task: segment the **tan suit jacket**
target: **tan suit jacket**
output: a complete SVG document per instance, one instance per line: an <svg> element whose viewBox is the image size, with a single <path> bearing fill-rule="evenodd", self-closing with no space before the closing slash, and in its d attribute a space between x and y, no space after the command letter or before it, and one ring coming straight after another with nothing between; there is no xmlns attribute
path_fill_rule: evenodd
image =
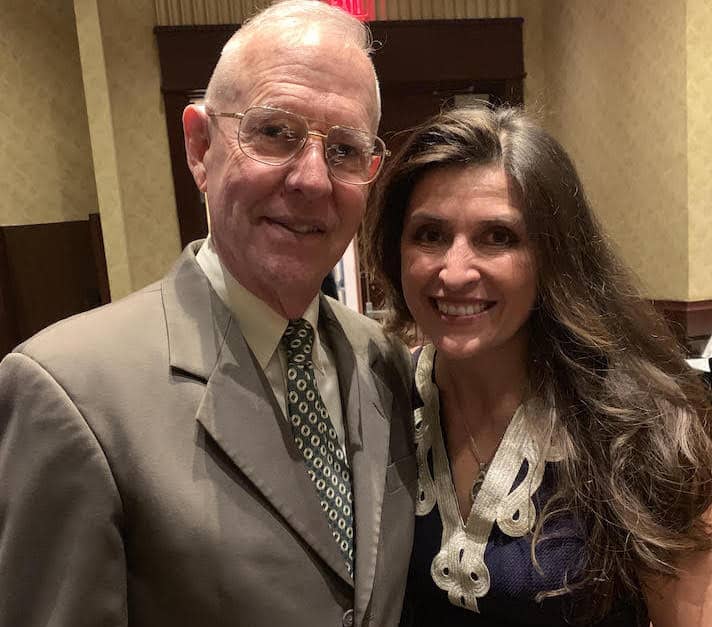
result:
<svg viewBox="0 0 712 627"><path fill-rule="evenodd" d="M378 325L323 297L319 325L336 358L353 479L356 553L354 582L347 572L287 423L236 322L211 288L195 260L196 245L190 245L164 280L112 305L60 322L23 344L0 364L0 627L92 627L335 626L345 624L387 626L398 623L412 539L416 471L409 402L409 358L406 349L384 337Z"/></svg>

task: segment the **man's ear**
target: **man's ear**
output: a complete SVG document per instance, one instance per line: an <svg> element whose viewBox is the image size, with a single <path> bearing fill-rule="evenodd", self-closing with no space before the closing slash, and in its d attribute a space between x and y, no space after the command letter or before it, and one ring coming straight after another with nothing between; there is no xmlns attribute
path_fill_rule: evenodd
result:
<svg viewBox="0 0 712 627"><path fill-rule="evenodd" d="M187 162L199 190L203 192L207 192L207 177L205 163L205 156L210 144L210 139L208 129L209 118L202 107L191 104L185 108L182 119L183 123L185 147Z"/></svg>

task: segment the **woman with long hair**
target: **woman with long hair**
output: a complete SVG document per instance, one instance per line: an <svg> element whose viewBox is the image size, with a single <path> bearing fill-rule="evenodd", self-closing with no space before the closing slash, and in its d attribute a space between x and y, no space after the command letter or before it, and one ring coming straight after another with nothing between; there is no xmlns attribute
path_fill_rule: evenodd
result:
<svg viewBox="0 0 712 627"><path fill-rule="evenodd" d="M712 625L712 548L708 512L712 504L712 411L707 393L652 306L644 300L598 224L569 156L549 134L516 108L451 109L414 131L376 188L366 226L370 263L384 290L390 329L407 336L416 326L429 342L416 352L415 423L419 471L416 530L403 623L407 625L509 626L582 624L606 626L702 627Z"/></svg>

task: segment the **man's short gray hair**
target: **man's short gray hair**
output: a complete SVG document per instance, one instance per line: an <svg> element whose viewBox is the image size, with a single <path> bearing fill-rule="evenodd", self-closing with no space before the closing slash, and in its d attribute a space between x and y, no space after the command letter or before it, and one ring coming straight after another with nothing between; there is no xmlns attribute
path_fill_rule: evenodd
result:
<svg viewBox="0 0 712 627"><path fill-rule="evenodd" d="M368 26L343 10L318 0L282 0L257 13L246 21L224 46L219 60L214 70L205 94L205 103L210 105L220 102L234 101L237 96L234 75L228 71L228 66L240 59L241 51L256 34L262 36L272 33L283 42L296 44L301 41L307 26L316 24L347 47L354 47L363 51L366 56L370 56L374 50L372 35ZM381 104L377 78L374 70L377 121L380 118Z"/></svg>

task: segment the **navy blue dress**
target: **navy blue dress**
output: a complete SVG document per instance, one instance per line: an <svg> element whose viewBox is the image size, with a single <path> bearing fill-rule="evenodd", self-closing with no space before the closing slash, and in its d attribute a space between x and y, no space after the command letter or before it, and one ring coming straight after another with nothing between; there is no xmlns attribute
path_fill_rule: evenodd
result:
<svg viewBox="0 0 712 627"><path fill-rule="evenodd" d="M420 515L416 516L414 543L401 627L562 627L582 623L575 620L576 608L582 605L567 594L536 601L537 593L561 587L565 572L570 578L580 571L584 553L583 535L572 518L561 517L546 522L536 553L540 571L535 568L531 558L531 533L523 533L518 537L505 533L495 521L484 545L484 562L489 575L489 586L485 595L476 599L476 609L461 606L457 598L449 598L447 591L435 583L431 569L434 560L445 544L440 506L453 507L438 496L431 509L421 508ZM595 627L648 627L649 621L643 604L630 600L614 604L613 610ZM531 498L538 514L554 489L556 462L547 461L540 476L540 483ZM510 494L528 477L528 461L524 459L511 485ZM433 450L428 449L426 458L421 456L420 464L426 463L431 477L436 475ZM420 371L422 386L426 376L432 380L432 373ZM416 392L416 409L424 404ZM465 597L461 597L462 605L466 605ZM416 417L416 429L421 428ZM482 501L478 498L473 509Z"/></svg>

